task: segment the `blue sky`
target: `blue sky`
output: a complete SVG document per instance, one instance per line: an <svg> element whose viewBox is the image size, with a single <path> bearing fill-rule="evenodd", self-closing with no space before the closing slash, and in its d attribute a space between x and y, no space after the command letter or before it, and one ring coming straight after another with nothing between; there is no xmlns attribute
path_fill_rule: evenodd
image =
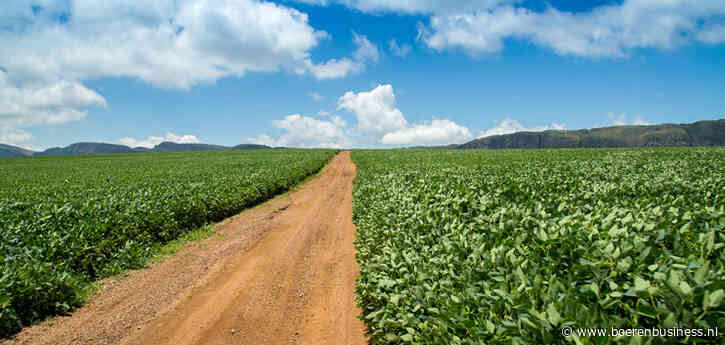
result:
<svg viewBox="0 0 725 345"><path fill-rule="evenodd" d="M13 48L0 50L0 142L36 149L63 146L80 141L98 141L136 146L151 146L165 140L233 145L248 142L297 147L390 147L459 143L486 135L555 128L576 129L620 124L679 123L725 118L725 3L720 0L681 1L635 0L618 1L412 0L311 0L264 2L256 0L162 0L137 2L76 0L56 1L10 1L0 9L0 46Z"/></svg>

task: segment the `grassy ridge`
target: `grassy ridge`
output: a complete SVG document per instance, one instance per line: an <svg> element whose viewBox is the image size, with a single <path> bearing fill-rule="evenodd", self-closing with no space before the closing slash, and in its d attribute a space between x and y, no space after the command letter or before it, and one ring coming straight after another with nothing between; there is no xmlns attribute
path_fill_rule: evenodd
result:
<svg viewBox="0 0 725 345"><path fill-rule="evenodd" d="M456 148L471 149L479 148L492 149L539 148L584 148L629 147L684 146L720 146L725 145L725 119L711 121L700 121L688 124L635 125L631 126L617 126L576 130L549 130L541 132L520 132L509 134L492 136L476 139L470 142L456 146Z"/></svg>
<svg viewBox="0 0 725 345"><path fill-rule="evenodd" d="M220 220L287 190L308 176L320 170L335 154L335 150L263 150L257 151L197 152L150 154L59 157L0 160L0 260L2 267L0 278L0 335L5 336L34 321L52 315L65 312L79 304L85 288L90 281L129 268L139 267L158 245L172 240L211 221Z"/></svg>
<svg viewBox="0 0 725 345"><path fill-rule="evenodd" d="M677 327L725 329L725 250L725 148L671 148L661 149L450 151L353 151L352 158L357 165L354 196L354 220L359 235L356 243L361 271L356 290L365 321L375 344L527 344L560 343L595 344L628 343L657 343L676 339L648 338L561 337L561 327L671 328ZM678 343L719 343L717 338L677 338Z"/></svg>

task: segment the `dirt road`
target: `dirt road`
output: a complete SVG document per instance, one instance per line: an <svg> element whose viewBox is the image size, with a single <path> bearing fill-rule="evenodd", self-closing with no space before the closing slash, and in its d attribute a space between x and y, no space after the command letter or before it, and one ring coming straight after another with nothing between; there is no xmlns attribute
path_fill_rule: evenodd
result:
<svg viewBox="0 0 725 345"><path fill-rule="evenodd" d="M9 342L15 344L137 344L150 345L255 344L366 344L363 324L355 317L360 312L354 303L354 281L358 274L353 243L355 231L352 221L352 184L356 171L346 151L334 158L319 176L290 193L217 224L217 235L193 244L144 270L131 271L121 280L107 279L104 283L105 288L87 305L70 315L26 329Z"/></svg>

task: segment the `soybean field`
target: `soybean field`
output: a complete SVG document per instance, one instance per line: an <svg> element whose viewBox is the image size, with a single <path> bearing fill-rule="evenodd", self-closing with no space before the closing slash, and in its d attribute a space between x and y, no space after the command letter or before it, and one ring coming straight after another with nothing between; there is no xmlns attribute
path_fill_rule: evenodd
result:
<svg viewBox="0 0 725 345"><path fill-rule="evenodd" d="M96 279L141 266L160 246L210 222L218 221L285 191L317 172L336 154L336 150L260 150L256 151L233 151L25 158L0 160L0 323L0 336L6 336L31 323L52 315L64 313L81 304L90 282Z"/></svg>
<svg viewBox="0 0 725 345"><path fill-rule="evenodd" d="M494 150L476 151L446 150L386 150L352 151L352 158L357 166L353 204L353 220L357 228L357 257L361 273L356 289L362 317L375 344L531 344L692 343L720 343L725 325L725 231L725 148L643 148L631 149ZM584 328L719 328L721 337L642 338L561 336L563 327Z"/></svg>

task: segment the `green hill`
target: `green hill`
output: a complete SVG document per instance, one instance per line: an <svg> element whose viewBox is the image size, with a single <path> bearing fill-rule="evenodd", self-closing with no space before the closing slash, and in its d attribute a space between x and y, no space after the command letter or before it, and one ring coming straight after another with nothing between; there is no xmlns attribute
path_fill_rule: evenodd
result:
<svg viewBox="0 0 725 345"><path fill-rule="evenodd" d="M42 152L37 152L32 155L34 156L48 156L71 155L94 154L130 153L134 153L135 151L127 146L103 143L82 142L78 143L72 144L64 148L56 147L48 149Z"/></svg>
<svg viewBox="0 0 725 345"><path fill-rule="evenodd" d="M479 138L461 145L449 145L433 147L413 147L417 148L499 149L534 148L593 148L626 147L679 146L725 146L725 119L710 121L699 121L689 124L672 124L629 126L617 126L577 130L549 130L541 132L523 132ZM127 153L238 150L271 149L269 146L252 144L240 144L233 147L198 143L182 144L170 142L163 142L152 148L138 147L132 148L122 145L87 142L80 142L63 148L57 147L48 149L42 152L35 152L10 145L0 144L0 158L15 157Z"/></svg>
<svg viewBox="0 0 725 345"><path fill-rule="evenodd" d="M245 150L264 149L269 149L270 147L265 145L251 144L242 144L232 147L232 149L237 150Z"/></svg>
<svg viewBox="0 0 725 345"><path fill-rule="evenodd" d="M120 153L124 154L133 153L166 152L207 151L234 150L268 149L272 148L264 145L248 144L243 144L232 147L198 143L182 144L170 142L164 142L159 144L152 148L140 147L131 148L123 145L88 142L81 142L72 144L63 148L59 147L50 148L41 152L35 152L12 146L0 144L0 157L50 156L69 155L98 154L113 154Z"/></svg>
<svg viewBox="0 0 725 345"><path fill-rule="evenodd" d="M231 150L231 147L221 146L220 145L202 144L195 143L189 144L182 144L170 142L163 142L155 146L150 152L172 152L195 151L206 151L227 150Z"/></svg>
<svg viewBox="0 0 725 345"><path fill-rule="evenodd" d="M491 136L477 139L457 147L463 149L496 149L519 148L589 148L622 147L684 146L720 146L725 145L725 119L711 121L700 121L690 124L670 124L638 126L618 126L578 130L551 130L540 132L519 132L511 134Z"/></svg>
<svg viewBox="0 0 725 345"><path fill-rule="evenodd" d="M0 158L28 157L33 155L34 151L29 150L14 146L4 144L0 144Z"/></svg>

